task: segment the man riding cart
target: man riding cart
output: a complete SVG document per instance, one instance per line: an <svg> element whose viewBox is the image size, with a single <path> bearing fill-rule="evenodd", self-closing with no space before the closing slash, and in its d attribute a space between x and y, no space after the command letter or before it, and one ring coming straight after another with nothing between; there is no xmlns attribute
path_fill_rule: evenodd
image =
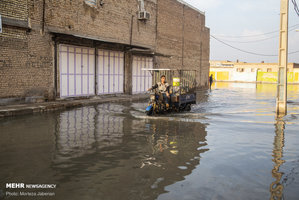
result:
<svg viewBox="0 0 299 200"><path fill-rule="evenodd" d="M150 72L152 76L152 80L155 84L147 91L152 91L150 100L149 105L146 109L146 113L149 115L156 114L161 114L166 112L177 111L175 112L184 111L191 111L191 104L196 104L196 71L192 70L182 70L160 69L142 69ZM160 79L160 82L155 81ZM171 83L169 85L168 81Z"/></svg>
<svg viewBox="0 0 299 200"><path fill-rule="evenodd" d="M163 99L166 104L166 107L168 110L169 106L169 99L170 95L169 92L170 92L169 90L170 86L166 81L166 77L165 75L161 75L161 82L159 82L154 85L150 88L147 90L150 91L155 89L159 89L158 90L162 95Z"/></svg>

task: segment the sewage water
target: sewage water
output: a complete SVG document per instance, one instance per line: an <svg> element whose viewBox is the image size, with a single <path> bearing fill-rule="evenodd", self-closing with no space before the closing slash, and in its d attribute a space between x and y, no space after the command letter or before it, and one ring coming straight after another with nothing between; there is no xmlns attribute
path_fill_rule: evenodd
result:
<svg viewBox="0 0 299 200"><path fill-rule="evenodd" d="M283 118L277 118L274 111L275 107L276 85L228 83L216 83L211 90L198 94L198 104L193 106L191 112L152 117L145 116L144 111L147 102L118 104L114 103L78 108L65 111L0 119L0 199L76 199L130 200L157 199L161 200L236 199L299 199L299 85L289 85L289 94L288 115ZM55 189L6 189L6 183L43 184L57 184ZM6 192L23 192L50 192L52 196L42 197L17 196L19 197L8 196Z"/></svg>

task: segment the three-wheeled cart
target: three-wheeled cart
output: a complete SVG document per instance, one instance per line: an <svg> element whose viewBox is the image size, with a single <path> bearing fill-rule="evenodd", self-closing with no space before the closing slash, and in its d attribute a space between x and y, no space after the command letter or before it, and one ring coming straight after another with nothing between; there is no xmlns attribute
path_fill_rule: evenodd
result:
<svg viewBox="0 0 299 200"><path fill-rule="evenodd" d="M161 69L142 69L152 74L152 81L153 85L159 82L162 75L166 76L166 80L169 85L169 96L168 98L169 106L167 106L162 94L156 89L151 92L149 105L146 109L146 114L148 115L168 113L173 111L177 112L184 111L191 111L191 104L196 104L196 70L183 70Z"/></svg>

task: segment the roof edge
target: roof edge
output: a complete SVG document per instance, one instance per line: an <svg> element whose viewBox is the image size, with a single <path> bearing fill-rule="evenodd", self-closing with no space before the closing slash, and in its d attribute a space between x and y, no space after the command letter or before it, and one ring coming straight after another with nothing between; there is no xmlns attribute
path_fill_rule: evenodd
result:
<svg viewBox="0 0 299 200"><path fill-rule="evenodd" d="M175 0L177 1L184 5L185 5L194 10L198 12L203 15L205 15L205 12L202 11L188 3L183 0Z"/></svg>

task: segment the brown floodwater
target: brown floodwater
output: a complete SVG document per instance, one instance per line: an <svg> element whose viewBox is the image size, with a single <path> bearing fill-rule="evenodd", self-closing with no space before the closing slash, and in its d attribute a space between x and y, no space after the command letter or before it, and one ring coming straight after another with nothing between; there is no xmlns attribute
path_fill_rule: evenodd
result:
<svg viewBox="0 0 299 200"><path fill-rule="evenodd" d="M198 104L194 105L191 112L147 117L144 112L147 102L103 104L44 114L39 114L0 119L0 199L53 199L92 200L96 199L111 200L131 200L156 199L160 200L237 199L283 199L294 200L299 198L299 85L289 85L289 94L288 115L283 118L277 118L275 114L275 106L276 86L269 84L215 83L210 91L204 91L198 94ZM6 188L6 183L43 184L57 184L55 189L16 189ZM40 192L50 192L52 196L45 197L11 196L6 192Z"/></svg>

